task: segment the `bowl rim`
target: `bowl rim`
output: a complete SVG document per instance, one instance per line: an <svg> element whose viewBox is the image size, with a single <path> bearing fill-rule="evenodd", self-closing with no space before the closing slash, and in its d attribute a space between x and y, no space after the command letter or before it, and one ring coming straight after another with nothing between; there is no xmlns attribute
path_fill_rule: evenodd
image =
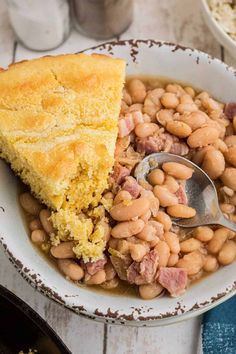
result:
<svg viewBox="0 0 236 354"><path fill-rule="evenodd" d="M216 20L212 14L208 5L207 0L200 0L201 6L202 4L202 9L205 13L208 19L219 33L220 33L221 36L225 38L223 39L228 42L228 45L234 46L236 49L236 41L232 39L230 35L225 31L224 31L220 25ZM222 46L226 45L222 43Z"/></svg>
<svg viewBox="0 0 236 354"><path fill-rule="evenodd" d="M84 306L71 306L70 304L66 304L59 294L55 293L52 288L48 287L29 273L29 272L19 260L15 258L4 242L4 238L0 236L0 243L8 257L8 258L25 280L29 282L34 287L49 298L78 314L86 318L101 322L134 326L157 326L166 324L175 323L197 316L221 303L231 297L236 293L236 281L225 289L224 293L216 295L216 297L206 304L198 304L201 306L194 307L188 310L183 313L179 312L167 314L162 317L151 317L147 315L144 317L136 319L133 317L129 318L115 313L109 313L109 307L107 313L92 312L90 308L84 308ZM107 56L111 50L111 55L113 46L131 46L131 48L136 48L140 44L144 44L149 47L156 46L160 47L165 46L171 47L172 52L179 50L194 53L197 63L200 57L216 62L217 62L234 76L236 76L236 70L223 62L221 60L199 50L165 41L148 39L131 39L125 40L110 41L91 47L85 49L79 52L90 52L94 50L99 50L108 49Z"/></svg>

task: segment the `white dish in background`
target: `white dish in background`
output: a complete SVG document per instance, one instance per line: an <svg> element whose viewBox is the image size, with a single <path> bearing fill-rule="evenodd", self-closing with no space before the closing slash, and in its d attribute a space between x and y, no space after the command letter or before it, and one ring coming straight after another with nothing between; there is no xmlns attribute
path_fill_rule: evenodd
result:
<svg viewBox="0 0 236 354"><path fill-rule="evenodd" d="M4 162L0 160L0 240L8 256L22 275L42 292L63 305L80 314L90 318L111 323L127 324L138 326L155 326L173 323L199 314L224 301L235 293L236 283L236 262L220 269L215 273L191 286L184 295L178 298L172 298L167 296L147 301L139 298L113 295L108 293L97 292L89 288L81 288L65 279L33 246L27 234L27 230L23 222L18 202L17 187L17 180ZM236 84L236 74L234 70L217 59L213 59L206 54L199 51L168 43L150 40L132 40L104 44L86 51L88 53L96 52L102 54L108 54L123 58L127 61L127 74L162 76L174 81L181 80L200 89L206 90L217 99L227 102L235 100Z"/></svg>
<svg viewBox="0 0 236 354"><path fill-rule="evenodd" d="M208 5L207 0L199 0L199 4L201 8L205 21L210 30L219 43L224 47L230 52L232 56L236 58L236 41L235 41L224 31L220 25L215 19L212 14Z"/></svg>

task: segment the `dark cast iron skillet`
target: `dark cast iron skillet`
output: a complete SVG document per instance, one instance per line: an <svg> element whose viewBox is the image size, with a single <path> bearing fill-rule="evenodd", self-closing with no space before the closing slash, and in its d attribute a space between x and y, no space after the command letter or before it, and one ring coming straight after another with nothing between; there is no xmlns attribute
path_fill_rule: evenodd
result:
<svg viewBox="0 0 236 354"><path fill-rule="evenodd" d="M19 298L2 286L0 284L0 354L17 354L22 350L27 354L29 349L36 349L38 354L72 354L69 350L57 335L41 317L24 302Z"/></svg>

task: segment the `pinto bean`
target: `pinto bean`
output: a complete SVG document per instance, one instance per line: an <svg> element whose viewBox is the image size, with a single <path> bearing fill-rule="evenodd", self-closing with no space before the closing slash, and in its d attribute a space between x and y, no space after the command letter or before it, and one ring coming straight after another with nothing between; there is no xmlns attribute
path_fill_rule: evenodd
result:
<svg viewBox="0 0 236 354"><path fill-rule="evenodd" d="M204 261L203 267L204 271L209 272L213 272L217 270L219 266L217 260L214 256L211 255L207 255Z"/></svg>
<svg viewBox="0 0 236 354"><path fill-rule="evenodd" d="M219 133L217 129L212 127L206 126L196 130L188 137L187 141L188 145L192 148L203 147L216 142L219 137Z"/></svg>
<svg viewBox="0 0 236 354"><path fill-rule="evenodd" d="M214 150L214 147L211 145L201 148L197 151L196 152L193 156L192 161L193 162L198 165L200 166L202 163L204 158L207 151Z"/></svg>
<svg viewBox="0 0 236 354"><path fill-rule="evenodd" d="M24 210L30 214L36 216L38 216L41 209L42 209L42 205L29 193L24 193L19 196L20 203L21 205Z"/></svg>
<svg viewBox="0 0 236 354"><path fill-rule="evenodd" d="M176 265L179 259L179 258L178 254L174 253L171 253L169 258L168 261L167 265L168 267L172 267Z"/></svg>
<svg viewBox="0 0 236 354"><path fill-rule="evenodd" d="M206 242L210 241L213 237L214 235L214 231L209 227L205 226L201 226L194 229L193 234L196 239L202 242Z"/></svg>
<svg viewBox="0 0 236 354"><path fill-rule="evenodd" d="M106 280L106 275L105 270L102 270L98 271L98 272L91 276L87 274L86 273L85 279L85 283L88 285L98 285L104 283Z"/></svg>
<svg viewBox="0 0 236 354"><path fill-rule="evenodd" d="M177 84L168 84L166 87L166 91L169 92L175 93L177 96L178 97L179 97L184 94L186 93L184 89L183 89L181 85Z"/></svg>
<svg viewBox="0 0 236 354"><path fill-rule="evenodd" d="M188 112L193 112L198 111L198 108L195 103L182 103L178 105L176 109L178 113L179 112L181 114Z"/></svg>
<svg viewBox="0 0 236 354"><path fill-rule="evenodd" d="M154 249L157 250L159 257L159 267L165 267L167 266L170 254L170 249L167 243L168 242L163 241L159 241L161 242L158 242Z"/></svg>
<svg viewBox="0 0 236 354"><path fill-rule="evenodd" d="M41 229L43 228L41 223L39 219L35 219L31 221L29 225L29 229L32 231L36 230Z"/></svg>
<svg viewBox="0 0 236 354"><path fill-rule="evenodd" d="M200 249L202 244L201 243L200 241L194 238L190 238L186 240L185 240L180 243L180 246L181 252L185 253L189 253Z"/></svg>
<svg viewBox="0 0 236 354"><path fill-rule="evenodd" d="M143 138L147 137L152 135L160 129L156 123L139 123L141 124L137 124L135 128L135 133L138 137Z"/></svg>
<svg viewBox="0 0 236 354"><path fill-rule="evenodd" d="M208 117L207 116L204 112L200 111L196 111L198 112L193 112L189 114L186 114L180 115L179 120L187 124L192 130L193 131L202 127L206 122Z"/></svg>
<svg viewBox="0 0 236 354"><path fill-rule="evenodd" d="M198 273L202 269L204 261L204 257L203 256L199 251L195 251L187 254L177 262L176 266L179 268L185 268L188 274L189 275L193 275Z"/></svg>
<svg viewBox="0 0 236 354"><path fill-rule="evenodd" d="M167 163L163 163L162 168L167 174L172 176L178 179L183 179L183 180L191 178L194 171L193 169L186 166L182 164L174 162L165 162Z"/></svg>
<svg viewBox="0 0 236 354"><path fill-rule="evenodd" d="M225 162L223 154L219 151L217 150L210 150L206 152L206 153L203 160L202 166L201 166L203 170L207 173L210 178L214 180L220 177L222 174L225 168Z"/></svg>
<svg viewBox="0 0 236 354"><path fill-rule="evenodd" d="M225 144L229 147L235 146L236 144L236 135L228 135L230 136L226 136L226 138L224 140Z"/></svg>
<svg viewBox="0 0 236 354"><path fill-rule="evenodd" d="M180 96L180 103L185 104L192 104L193 102L193 100L191 96L187 94L184 94Z"/></svg>
<svg viewBox="0 0 236 354"><path fill-rule="evenodd" d="M213 237L209 242L207 246L208 251L213 254L217 254L221 249L223 245L227 239L229 234L229 230L225 228L219 228L214 232L214 236Z"/></svg>
<svg viewBox="0 0 236 354"><path fill-rule="evenodd" d="M168 92L165 92L161 97L161 102L164 107L170 109L174 109L178 106L179 102L179 100L176 95L176 94Z"/></svg>
<svg viewBox="0 0 236 354"><path fill-rule="evenodd" d="M173 205L178 204L178 198L173 194L165 187L164 186L160 186L156 185L153 190L155 195L159 200L161 206L164 207L170 206Z"/></svg>
<svg viewBox="0 0 236 354"><path fill-rule="evenodd" d="M163 126L165 127L169 121L173 121L173 111L171 110L165 109L161 109L158 113L157 111L156 117L157 121Z"/></svg>
<svg viewBox="0 0 236 354"><path fill-rule="evenodd" d="M188 96L189 95L193 98L194 98L196 93L195 94L195 90L191 87L188 86L183 89L187 92Z"/></svg>
<svg viewBox="0 0 236 354"><path fill-rule="evenodd" d="M141 298L147 300L148 300L152 299L156 297L162 293L164 289L159 283L155 282L155 283L148 284L144 284L139 286L139 293Z"/></svg>
<svg viewBox="0 0 236 354"><path fill-rule="evenodd" d="M190 207L186 205L180 204L175 204L177 205L168 206L167 208L167 212L170 216L178 218L191 218L195 216L196 215L196 211L195 209Z"/></svg>
<svg viewBox="0 0 236 354"><path fill-rule="evenodd" d="M42 209L40 212L39 217L42 225L45 231L49 234L53 233L54 231L53 225L51 221L49 219L51 215L51 212L47 209Z"/></svg>
<svg viewBox="0 0 236 354"><path fill-rule="evenodd" d="M118 287L119 283L119 279L116 277L110 280L106 280L104 283L100 284L101 287L107 290L113 289Z"/></svg>
<svg viewBox="0 0 236 354"><path fill-rule="evenodd" d="M70 259L59 259L57 262L59 268L61 272L72 280L74 281L78 281L82 279L84 275L84 272L82 268L74 261Z"/></svg>
<svg viewBox="0 0 236 354"><path fill-rule="evenodd" d="M148 93L146 96L144 103L143 112L147 114L151 117L152 121L155 121L157 110L158 112L161 108L161 105L160 98L163 93L163 89L159 88L157 88L153 90L148 92Z"/></svg>
<svg viewBox="0 0 236 354"><path fill-rule="evenodd" d="M218 259L219 263L223 265L227 265L233 262L236 257L236 243L233 241L230 240L226 242L225 243L222 248L220 252L219 251Z"/></svg>
<svg viewBox="0 0 236 354"><path fill-rule="evenodd" d="M132 99L130 95L125 88L124 90L123 88L123 99L128 106L132 105Z"/></svg>
<svg viewBox="0 0 236 354"><path fill-rule="evenodd" d="M114 205L120 204L122 202L126 200L129 201L127 200L132 200L132 196L131 195L128 191L124 190L120 190L117 194L114 199L113 204Z"/></svg>
<svg viewBox="0 0 236 354"><path fill-rule="evenodd" d="M154 240L156 236L156 232L155 228L151 225L150 224L146 224L140 233L137 234L137 237L145 241L150 242Z"/></svg>
<svg viewBox="0 0 236 354"><path fill-rule="evenodd" d="M148 221L151 217L151 212L149 209L145 214L141 215L140 217L141 221L142 219L146 224Z"/></svg>
<svg viewBox="0 0 236 354"><path fill-rule="evenodd" d="M175 194L179 188L179 184L174 177L173 177L169 175L168 174L165 178L164 182L164 186L167 187L167 188L170 192Z"/></svg>
<svg viewBox="0 0 236 354"><path fill-rule="evenodd" d="M163 171L157 168L158 169L153 169L148 175L148 180L150 184L154 186L155 185L159 185L163 184L165 177L165 175Z"/></svg>
<svg viewBox="0 0 236 354"><path fill-rule="evenodd" d="M230 167L226 167L224 171L222 175L221 174L221 179L224 185L230 188L235 191L236 191L236 168Z"/></svg>
<svg viewBox="0 0 236 354"><path fill-rule="evenodd" d="M235 167L236 167L236 144L235 146L229 147L227 151L224 154L224 158L225 156L226 161Z"/></svg>
<svg viewBox="0 0 236 354"><path fill-rule="evenodd" d="M130 254L132 259L137 262L140 262L143 258L147 252L146 247L144 245L140 244L130 244Z"/></svg>
<svg viewBox="0 0 236 354"><path fill-rule="evenodd" d="M116 205L111 208L110 213L113 219L119 221L127 221L140 216L147 212L150 206L150 201L146 198L138 198L138 199L130 201L129 205L125 205L122 203Z"/></svg>
<svg viewBox="0 0 236 354"><path fill-rule="evenodd" d="M129 93L131 97L133 103L143 103L146 96L146 88L144 84L141 80L137 79L133 79L129 82L128 87Z"/></svg>
<svg viewBox="0 0 236 354"><path fill-rule="evenodd" d="M44 230L36 229L32 231L31 235L31 239L33 243L40 244L46 241L47 239L47 235L45 231Z"/></svg>
<svg viewBox="0 0 236 354"><path fill-rule="evenodd" d="M172 134L180 138L185 138L189 136L192 132L192 130L189 125L181 121L176 121L175 120L167 122L166 126L166 130Z"/></svg>
<svg viewBox="0 0 236 354"><path fill-rule="evenodd" d="M143 220L139 219L138 220L132 221L126 221L118 223L111 231L111 235L115 238L127 238L137 234L141 232L144 227L145 224Z"/></svg>
<svg viewBox="0 0 236 354"><path fill-rule="evenodd" d="M75 253L73 252L74 242L72 241L68 241L64 242L61 242L60 244L56 246L52 246L50 250L53 257L61 259L71 258L75 258Z"/></svg>
<svg viewBox="0 0 236 354"><path fill-rule="evenodd" d="M229 214L233 214L235 211L235 206L231 204L227 203L221 203L220 206L221 211L224 213Z"/></svg>
<svg viewBox="0 0 236 354"><path fill-rule="evenodd" d="M155 219L162 224L163 224L164 228L165 233L166 232L170 230L172 226L172 222L170 217L169 216L169 215L162 211L159 211L156 216Z"/></svg>
<svg viewBox="0 0 236 354"><path fill-rule="evenodd" d="M170 249L170 252L178 254L180 251L180 245L178 235L172 232L165 232L164 234L164 238L168 245Z"/></svg>

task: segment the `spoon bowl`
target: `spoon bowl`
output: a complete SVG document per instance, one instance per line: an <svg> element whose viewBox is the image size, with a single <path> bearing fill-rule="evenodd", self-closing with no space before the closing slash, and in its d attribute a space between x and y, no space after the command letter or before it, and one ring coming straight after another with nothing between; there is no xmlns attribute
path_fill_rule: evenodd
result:
<svg viewBox="0 0 236 354"><path fill-rule="evenodd" d="M192 177L186 181L185 189L188 200L188 205L196 210L196 214L194 217L186 219L178 218L173 219L174 224L180 227L187 228L191 228L206 225L221 225L236 232L236 224L225 218L221 211L219 206L217 192L214 183L202 169L192 162L181 156L164 152L159 153L155 153L147 156L139 163L135 170L135 176L138 181L145 180L150 171L166 162L176 162L184 165L194 170Z"/></svg>

